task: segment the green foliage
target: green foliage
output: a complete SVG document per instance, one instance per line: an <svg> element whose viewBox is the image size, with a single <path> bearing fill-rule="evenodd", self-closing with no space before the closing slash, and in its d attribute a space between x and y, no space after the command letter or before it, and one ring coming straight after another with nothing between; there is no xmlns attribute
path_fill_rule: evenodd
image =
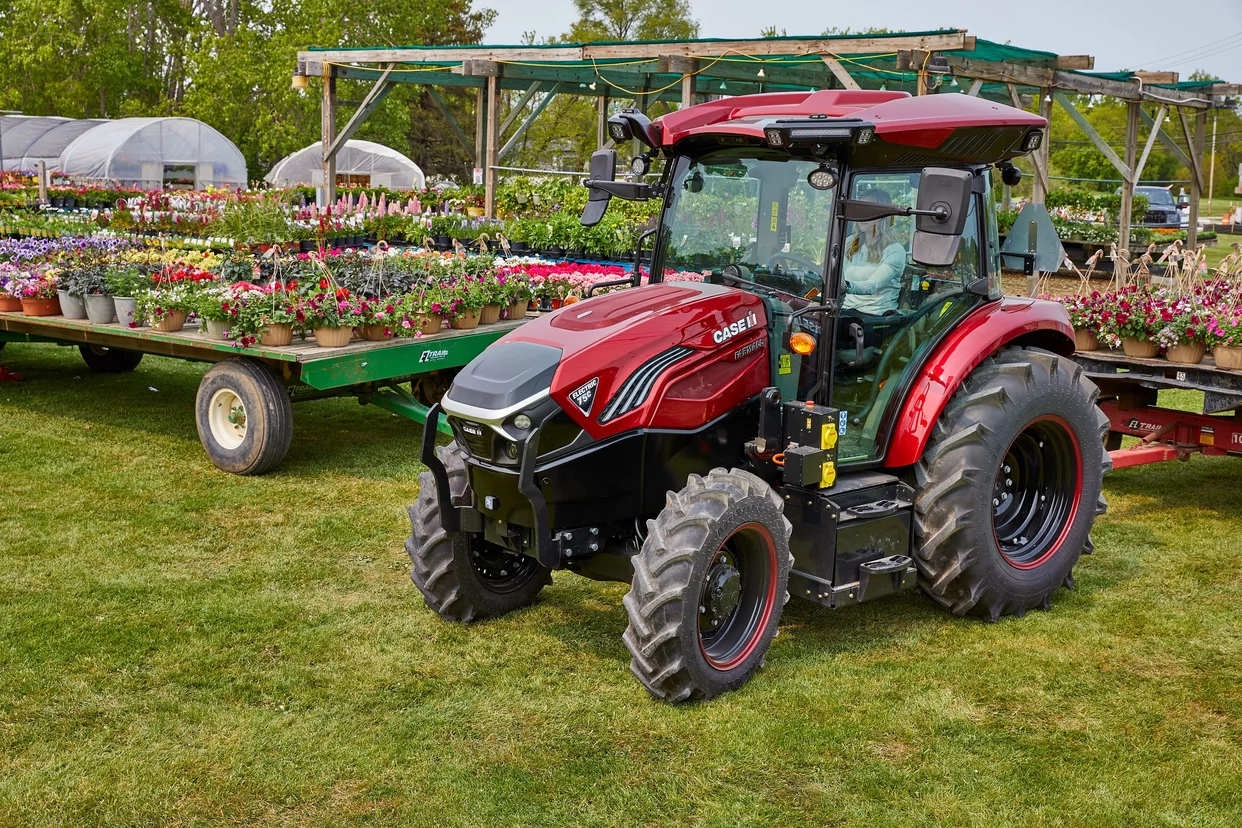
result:
<svg viewBox="0 0 1242 828"><path fill-rule="evenodd" d="M567 41L580 42L622 40L648 40L685 39L698 37L699 24L690 17L691 11L689 0L573 0L580 17L565 36Z"/></svg>

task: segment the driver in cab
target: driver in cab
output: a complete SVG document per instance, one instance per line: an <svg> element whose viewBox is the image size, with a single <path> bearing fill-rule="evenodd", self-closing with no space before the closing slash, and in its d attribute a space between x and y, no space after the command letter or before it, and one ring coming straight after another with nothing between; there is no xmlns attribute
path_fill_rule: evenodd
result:
<svg viewBox="0 0 1242 828"><path fill-rule="evenodd" d="M842 303L843 309L878 316L897 310L902 278L907 262L906 249L893 215L870 222L861 222L855 225L856 231L847 238L842 273L845 283L845 297ZM861 195L859 200L885 204L893 204L891 196L882 189L873 189Z"/></svg>

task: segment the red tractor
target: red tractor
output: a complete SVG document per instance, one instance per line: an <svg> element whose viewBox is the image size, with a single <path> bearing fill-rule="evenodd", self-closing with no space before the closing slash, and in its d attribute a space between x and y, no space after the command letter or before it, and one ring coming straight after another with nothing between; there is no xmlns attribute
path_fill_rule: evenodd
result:
<svg viewBox="0 0 1242 828"><path fill-rule="evenodd" d="M616 180L616 151L594 153L583 225L601 221L611 197L662 200L648 284L608 292L544 315L505 336L462 370L431 414L423 437L421 492L410 510L412 578L432 610L460 623L499 616L532 602L556 568L632 584L624 602L632 671L654 696L671 701L708 698L741 686L763 662L789 594L834 608L917 587L951 613L993 619L1048 606L1089 542L1109 461L1102 443L1109 424L1096 405L1098 391L1069 357L1075 348L1067 315L1057 303L1003 296L992 174L1016 180L1012 159L1039 146L1046 123L1041 117L964 95L917 97L883 90L758 94L704 103L650 121L627 109L608 122L614 141L645 144L628 180ZM437 451L435 425L443 414L457 437ZM700 273L703 281L663 281L671 270ZM657 184L641 180L654 160L664 162Z"/></svg>

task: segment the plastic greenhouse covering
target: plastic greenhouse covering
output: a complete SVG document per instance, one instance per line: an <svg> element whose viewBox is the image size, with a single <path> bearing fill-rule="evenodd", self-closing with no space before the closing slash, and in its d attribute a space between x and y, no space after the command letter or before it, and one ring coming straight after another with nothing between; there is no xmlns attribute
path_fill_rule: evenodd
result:
<svg viewBox="0 0 1242 828"><path fill-rule="evenodd" d="M147 189L159 189L170 183L202 189L208 186L223 187L246 186L247 168L242 154L234 144L207 124L188 118L169 117L165 118L129 118L106 122L80 135L65 148L60 157L61 171L66 175L86 179L102 179Z"/></svg>
<svg viewBox="0 0 1242 828"><path fill-rule="evenodd" d="M399 189L422 189L425 185L425 175L413 161L398 151L378 143L351 139L337 152L336 167L338 177L348 182ZM295 152L278 162L264 179L275 186L307 185L323 186L322 159L322 144L316 143Z"/></svg>
<svg viewBox="0 0 1242 828"><path fill-rule="evenodd" d="M102 119L79 120L57 117L7 116L0 119L0 142L3 152L3 169L35 172L39 161L44 161L49 170L59 170L59 156L66 146L80 135L106 122Z"/></svg>

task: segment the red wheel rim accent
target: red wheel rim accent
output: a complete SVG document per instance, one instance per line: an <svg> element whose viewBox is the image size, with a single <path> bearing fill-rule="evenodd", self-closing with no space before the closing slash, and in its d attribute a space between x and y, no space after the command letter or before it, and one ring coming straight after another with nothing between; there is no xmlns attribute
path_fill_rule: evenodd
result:
<svg viewBox="0 0 1242 828"><path fill-rule="evenodd" d="M741 619L744 627L742 640L730 648L725 657L716 657L709 653L709 646L705 644L701 622L698 628L699 648L706 662L713 668L720 671L732 670L751 656L760 643L775 606L776 596L777 550L770 530L761 523L750 522L737 527L721 543L712 557L713 562L738 536L750 535L757 536L761 549L750 549L750 554L737 554L736 560L744 561L742 602L738 604L727 623ZM754 588L757 579L761 579L753 597L758 606L744 607L746 601L745 586L749 582ZM707 584L707 574L705 574L703 589ZM700 603L704 600L700 594Z"/></svg>
<svg viewBox="0 0 1242 828"><path fill-rule="evenodd" d="M1027 423L1010 444L998 470L994 485L992 523L994 541L1004 561L1016 569L1031 570L1043 565L1059 551L1072 528L1081 504L1083 477L1083 457L1078 439L1068 422L1056 415L1045 415Z"/></svg>

